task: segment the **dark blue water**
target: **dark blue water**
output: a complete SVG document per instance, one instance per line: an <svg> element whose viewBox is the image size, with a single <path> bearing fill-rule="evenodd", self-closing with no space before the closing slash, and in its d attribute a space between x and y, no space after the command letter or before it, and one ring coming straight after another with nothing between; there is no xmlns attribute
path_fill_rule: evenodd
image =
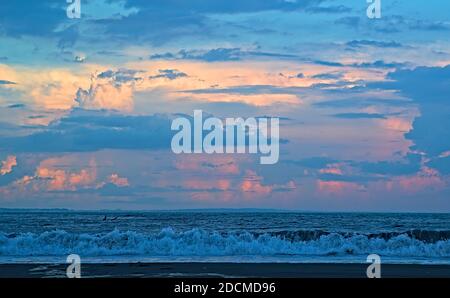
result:
<svg viewBox="0 0 450 298"><path fill-rule="evenodd" d="M314 213L260 212L134 212L0 211L0 262L64 262L68 254L79 254L86 262L173 261L221 261L244 262L365 262L368 254L379 254L384 262L397 263L433 263L450 264L450 214L385 214L363 213Z"/></svg>

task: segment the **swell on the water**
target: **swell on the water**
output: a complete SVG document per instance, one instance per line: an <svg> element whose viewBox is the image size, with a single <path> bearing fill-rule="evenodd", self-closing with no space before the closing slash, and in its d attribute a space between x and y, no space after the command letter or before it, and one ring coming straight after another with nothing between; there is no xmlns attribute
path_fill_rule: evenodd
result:
<svg viewBox="0 0 450 298"><path fill-rule="evenodd" d="M450 239L450 230L428 230L415 229L399 232L384 232L364 234L368 239L377 238L381 238L385 240L388 240L401 235L405 235L413 239L416 239L426 243L434 243L438 241ZM339 234L345 237L350 237L356 233L348 232L330 232L319 230L298 230L294 231L283 231L270 233L271 235L295 241L300 241L315 240L325 235L335 234Z"/></svg>
<svg viewBox="0 0 450 298"><path fill-rule="evenodd" d="M0 256L56 256L76 253L85 256L115 256L130 255L151 257L166 256L242 256L246 255L265 256L290 255L321 256L350 255L365 255L375 253L385 256L443 258L450 257L450 246L449 231L407 231L403 233L384 233L367 235L351 233L329 233L318 231L305 231L252 234L247 232L231 233L227 234L196 229L182 232L178 232L170 228L164 228L160 232L147 234L130 231L123 231L115 230L108 233L98 234L84 234L70 233L62 230L50 231L39 234L30 233L14 234L0 233Z"/></svg>

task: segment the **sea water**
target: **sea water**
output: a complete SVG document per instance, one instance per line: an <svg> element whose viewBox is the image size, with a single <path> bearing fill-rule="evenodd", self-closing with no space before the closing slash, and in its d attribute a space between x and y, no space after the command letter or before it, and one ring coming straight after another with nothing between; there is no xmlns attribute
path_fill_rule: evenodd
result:
<svg viewBox="0 0 450 298"><path fill-rule="evenodd" d="M276 212L186 211L154 211L148 212L126 211L83 211L51 210L43 211L21 210L2 210L0 214L0 263L39 262L64 263L68 254L79 254L83 262L282 262L364 263L368 254L379 254L383 263L450 264L450 214L325 213Z"/></svg>

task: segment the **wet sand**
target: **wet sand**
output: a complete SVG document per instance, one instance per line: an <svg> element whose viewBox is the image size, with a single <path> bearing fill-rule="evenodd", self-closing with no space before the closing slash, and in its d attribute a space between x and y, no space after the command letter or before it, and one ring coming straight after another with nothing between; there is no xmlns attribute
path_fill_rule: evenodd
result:
<svg viewBox="0 0 450 298"><path fill-rule="evenodd" d="M366 278L366 271L368 264L308 264L276 263L118 263L114 264L81 264L81 277L133 277L146 278L168 277L189 278L218 277L239 278L244 277L265 278ZM67 264L0 264L0 278L52 278L66 277ZM410 278L450 278L450 265L383 264L381 268L381 277Z"/></svg>

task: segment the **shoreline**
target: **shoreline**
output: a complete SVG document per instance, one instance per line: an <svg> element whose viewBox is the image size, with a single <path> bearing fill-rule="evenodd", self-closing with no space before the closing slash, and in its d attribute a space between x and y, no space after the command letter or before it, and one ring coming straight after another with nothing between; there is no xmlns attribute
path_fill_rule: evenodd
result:
<svg viewBox="0 0 450 298"><path fill-rule="evenodd" d="M81 276L88 278L115 278L119 277L138 278L166 278L170 277L179 278L285 278L366 278L366 269L371 264L347 263L202 263L196 262L186 263L91 263L81 264ZM65 278L68 264L49 264L39 263L25 264L0 264L0 278ZM450 278L450 265L390 264L381 264L381 277L394 278Z"/></svg>

